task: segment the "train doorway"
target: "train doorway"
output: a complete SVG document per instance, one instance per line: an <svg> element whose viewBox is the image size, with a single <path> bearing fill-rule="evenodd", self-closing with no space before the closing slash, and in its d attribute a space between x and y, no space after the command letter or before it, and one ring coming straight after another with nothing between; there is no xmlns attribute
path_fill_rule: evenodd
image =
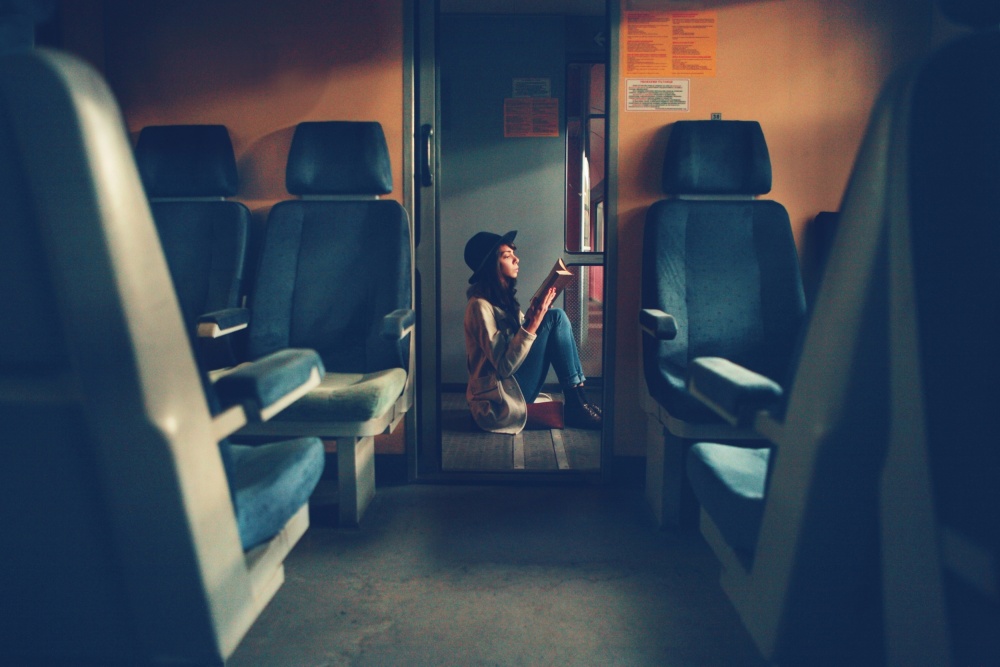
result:
<svg viewBox="0 0 1000 667"><path fill-rule="evenodd" d="M416 259L419 311L417 476L477 479L600 477L606 447L602 432L571 428L527 430L517 435L488 434L474 427L464 398L467 375L463 320L470 271L462 259L466 241L477 232L518 230L519 296L523 306L557 258L562 258L576 275L555 306L567 311L593 400L599 403L609 390L604 373L604 316L606 227L607 15L604 1L544 3L544 13L536 3L479 3L466 0L418 0L416 7L415 54L416 145ZM560 399L557 378L550 372L546 388Z"/></svg>

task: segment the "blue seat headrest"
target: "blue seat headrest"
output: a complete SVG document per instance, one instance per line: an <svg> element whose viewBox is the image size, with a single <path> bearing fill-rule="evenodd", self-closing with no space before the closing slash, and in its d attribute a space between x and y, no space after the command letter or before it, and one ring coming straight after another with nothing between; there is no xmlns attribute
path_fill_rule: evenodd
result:
<svg viewBox="0 0 1000 667"><path fill-rule="evenodd" d="M755 121L677 121L672 127L664 157L662 181L663 191L668 194L724 194L757 195L769 192L771 188L771 166L768 151L760 125Z"/></svg>
<svg viewBox="0 0 1000 667"><path fill-rule="evenodd" d="M222 125L166 125L145 127L141 130L135 151L137 164L147 195L153 197L231 196L237 194L238 178L234 151L227 128Z"/></svg>
<svg viewBox="0 0 1000 667"><path fill-rule="evenodd" d="M295 129L286 170L286 187L289 193L299 195L364 195L387 194L392 191L391 163L382 126L377 122L337 121L301 122Z"/></svg>
<svg viewBox="0 0 1000 667"><path fill-rule="evenodd" d="M943 14L956 23L976 28L983 28L996 27L1000 20L1000 3L996 0L940 0L939 5Z"/></svg>

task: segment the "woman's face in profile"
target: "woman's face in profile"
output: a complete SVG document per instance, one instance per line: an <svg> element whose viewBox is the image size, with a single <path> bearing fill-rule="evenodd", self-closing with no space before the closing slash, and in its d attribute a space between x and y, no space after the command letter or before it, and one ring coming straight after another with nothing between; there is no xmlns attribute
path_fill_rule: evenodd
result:
<svg viewBox="0 0 1000 667"><path fill-rule="evenodd" d="M501 275L508 279L516 279L519 271L519 260L514 252L514 248L505 244L500 246L498 253L499 271Z"/></svg>

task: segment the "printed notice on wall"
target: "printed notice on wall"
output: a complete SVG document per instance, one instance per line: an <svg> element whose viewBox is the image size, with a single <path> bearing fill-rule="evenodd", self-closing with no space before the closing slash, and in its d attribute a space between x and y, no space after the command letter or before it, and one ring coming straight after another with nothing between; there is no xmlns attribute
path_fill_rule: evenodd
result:
<svg viewBox="0 0 1000 667"><path fill-rule="evenodd" d="M660 78L669 77L716 76L717 23L715 11L666 12L658 11L625 11L624 16L623 52L625 77Z"/></svg>
<svg viewBox="0 0 1000 667"><path fill-rule="evenodd" d="M559 121L558 98L524 97L504 99L504 137L559 137Z"/></svg>
<svg viewBox="0 0 1000 667"><path fill-rule="evenodd" d="M690 79L626 79L626 111L690 111L689 98Z"/></svg>
<svg viewBox="0 0 1000 667"><path fill-rule="evenodd" d="M514 78L512 81L512 97L536 97L547 98L551 97L551 78Z"/></svg>

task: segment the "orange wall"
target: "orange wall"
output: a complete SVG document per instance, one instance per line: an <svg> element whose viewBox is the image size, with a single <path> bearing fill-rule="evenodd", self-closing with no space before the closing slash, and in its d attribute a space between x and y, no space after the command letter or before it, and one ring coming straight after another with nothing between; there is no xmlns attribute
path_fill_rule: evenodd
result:
<svg viewBox="0 0 1000 667"><path fill-rule="evenodd" d="M238 197L261 217L274 202L288 196L284 186L285 163L295 124L309 120L377 120L383 124L392 160L394 191L391 197L402 202L403 120L403 0L369 0L365 2L242 0L104 0L105 73L120 102L130 131L136 132L145 125L179 123L220 123L229 127L237 157L241 183Z"/></svg>
<svg viewBox="0 0 1000 667"><path fill-rule="evenodd" d="M77 48L103 68L121 103L131 132L154 123L223 123L229 127L236 148L242 183L239 196L262 218L272 203L284 197L284 166L293 126L304 119L373 119L383 122L393 162L394 198L402 201L403 61L403 0L288 0L174 0L82 0L104 16L103 51L78 40ZM658 185L667 126L678 119L703 119L717 111L727 119L756 119L762 124L772 157L774 184L771 197L787 206L800 248L810 219L820 210L836 210L873 101L888 74L904 59L923 51L931 37L928 2L916 4L905 0L718 0L715 4L718 18L717 76L692 79L690 113L625 112L623 91L619 91L618 239L619 243L615 454L642 455L645 451L645 419L637 403L644 384L637 355L640 251L643 216L651 203L661 197ZM64 0L64 13L81 1ZM610 0L626 11L628 0Z"/></svg>
<svg viewBox="0 0 1000 667"><path fill-rule="evenodd" d="M625 112L624 80L618 95L619 130L618 217L619 264L615 396L615 454L645 454L645 418L638 401L645 386L637 351L641 240L645 210L660 197L659 183L668 125L677 120L707 119L716 111L725 119L752 119L761 122L772 160L773 188L769 197L787 206L800 250L808 221L819 211L837 209L874 99L889 73L904 59L918 54L926 45L930 30L929 8L903 0L804 0L704 3L717 5L717 76L690 79L690 112ZM623 17L629 0L620 0Z"/></svg>
<svg viewBox="0 0 1000 667"><path fill-rule="evenodd" d="M210 123L228 126L237 158L240 186L237 198L254 212L255 226L262 227L272 204L289 196L285 189L285 165L295 124L313 120L377 120L383 126L392 163L393 194L386 196L403 203L403 0L290 0L286 2L262 0L62 0L61 7L64 47L82 56L103 71L120 104L131 134L150 124ZM377 451L402 452L403 429L377 438Z"/></svg>

